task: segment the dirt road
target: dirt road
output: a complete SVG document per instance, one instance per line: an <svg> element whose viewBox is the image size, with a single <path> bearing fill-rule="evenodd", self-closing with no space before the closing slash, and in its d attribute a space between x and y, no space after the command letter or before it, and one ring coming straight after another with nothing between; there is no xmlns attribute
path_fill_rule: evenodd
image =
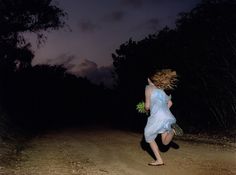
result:
<svg viewBox="0 0 236 175"><path fill-rule="evenodd" d="M207 144L196 142L182 141L174 138L176 145L161 153L166 165L159 167L151 167L146 164L152 160L152 157L139 145L142 138L142 134L106 129L71 129L69 130L54 131L33 139L22 153L17 161L9 167L0 167L0 174L9 175L157 175L206 175L236 175L236 151L235 147L231 147L220 145Z"/></svg>

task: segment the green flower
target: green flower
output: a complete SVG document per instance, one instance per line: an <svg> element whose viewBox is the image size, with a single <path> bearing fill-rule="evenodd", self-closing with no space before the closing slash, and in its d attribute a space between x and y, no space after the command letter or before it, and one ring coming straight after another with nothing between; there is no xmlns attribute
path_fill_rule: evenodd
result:
<svg viewBox="0 0 236 175"><path fill-rule="evenodd" d="M136 105L136 110L140 113L146 114L147 116L148 113L145 109L145 103L142 101L140 102Z"/></svg>

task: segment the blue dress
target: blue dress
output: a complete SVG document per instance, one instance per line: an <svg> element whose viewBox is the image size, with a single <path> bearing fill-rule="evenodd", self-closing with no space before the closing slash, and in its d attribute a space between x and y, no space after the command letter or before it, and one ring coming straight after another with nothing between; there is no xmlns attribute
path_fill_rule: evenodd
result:
<svg viewBox="0 0 236 175"><path fill-rule="evenodd" d="M171 96L169 96L161 89L155 88L151 91L150 111L150 115L148 118L147 123L144 130L144 134L146 142L149 142L154 141L158 134L171 131L171 125L177 121L169 109L168 104L168 102L171 98Z"/></svg>

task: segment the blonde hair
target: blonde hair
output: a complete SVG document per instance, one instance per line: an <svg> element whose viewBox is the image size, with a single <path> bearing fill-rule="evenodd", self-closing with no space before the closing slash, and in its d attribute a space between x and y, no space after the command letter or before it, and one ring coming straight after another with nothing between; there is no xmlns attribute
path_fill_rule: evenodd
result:
<svg viewBox="0 0 236 175"><path fill-rule="evenodd" d="M178 82L177 76L178 78L176 71L174 71L170 69L161 69L163 70L156 71L150 76L149 77L149 78L156 87L162 89L166 90L170 90L174 89L177 85L177 80Z"/></svg>

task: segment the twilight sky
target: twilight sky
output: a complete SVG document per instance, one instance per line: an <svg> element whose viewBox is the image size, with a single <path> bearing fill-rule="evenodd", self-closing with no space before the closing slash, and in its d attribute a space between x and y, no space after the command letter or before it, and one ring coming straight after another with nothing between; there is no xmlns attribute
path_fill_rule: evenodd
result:
<svg viewBox="0 0 236 175"><path fill-rule="evenodd" d="M163 27L168 26L171 28L175 27L175 21L179 12L186 12L192 9L201 0L57 0L58 6L64 9L68 14L68 18L67 23L70 29L66 28L58 31L53 31L47 34L47 42L38 48L34 44L35 56L32 64L64 64L68 71L81 76L86 76L96 82L103 80L109 84L110 78L111 78L109 72L112 68L112 59L111 54L115 52L116 49L130 38L134 40L140 40L151 34L155 33L162 29ZM30 35L30 40L34 41L33 37Z"/></svg>

